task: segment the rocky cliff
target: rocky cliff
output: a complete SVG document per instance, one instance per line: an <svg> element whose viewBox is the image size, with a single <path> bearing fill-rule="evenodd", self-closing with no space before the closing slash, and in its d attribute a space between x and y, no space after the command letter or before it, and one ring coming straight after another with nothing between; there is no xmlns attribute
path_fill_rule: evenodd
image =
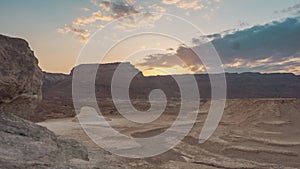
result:
<svg viewBox="0 0 300 169"><path fill-rule="evenodd" d="M0 110L0 169L76 169L77 167L72 166L70 161L73 159L88 160L88 154L87 149L75 140L69 139L60 139L53 133L47 129L21 118L29 119L34 116L33 111L42 97L42 86L43 76L41 70L38 66L38 62L28 44L25 40L0 35Z"/></svg>
<svg viewBox="0 0 300 169"><path fill-rule="evenodd" d="M28 119L33 109L37 106L37 102L41 100L42 94L41 88L42 86L42 72L38 65L38 60L35 58L34 53L30 48L28 43L24 39L12 38L6 36L0 35L0 89L0 112L7 112L15 114L23 118Z"/></svg>

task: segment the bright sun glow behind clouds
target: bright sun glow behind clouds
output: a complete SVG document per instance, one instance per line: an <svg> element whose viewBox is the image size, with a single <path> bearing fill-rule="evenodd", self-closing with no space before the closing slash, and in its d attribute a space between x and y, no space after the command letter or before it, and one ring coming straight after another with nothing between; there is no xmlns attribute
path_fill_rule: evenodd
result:
<svg viewBox="0 0 300 169"><path fill-rule="evenodd" d="M110 1L100 0L87 1L75 0L70 0L62 1L58 0L46 1L30 0L26 1L12 0L0 2L0 19L1 23L0 28L2 34L24 38L29 41L30 45L34 51L40 62L40 65L44 70L52 72L63 72L68 73L74 65L77 56L83 44L94 32L113 19L119 18L125 15L138 13L148 11L165 12L177 15L186 19L196 25L206 34L216 33L233 28L239 29L269 22L290 16L295 16L299 9L297 5L300 1L296 0L283 1L281 0L266 1L256 0L247 0L243 1L237 0L216 0L212 1L206 0L201 0L197 1L187 0L180 1L174 0L151 1L131 0L122 1L114 0ZM291 72L297 72L299 68L290 64L297 62L293 61L285 64L285 68L282 67L274 70L263 70L270 71L285 70ZM175 48L172 52L176 51L177 44L171 44L167 47L166 43L160 43L165 48ZM158 21L159 18L149 15L144 20L153 21ZM181 29L183 33L188 32L185 27L174 27L170 29ZM119 51L114 53L116 59L124 53ZM230 71L236 71L251 70L243 68L241 69L231 69ZM134 26L135 24L128 19L127 26ZM111 31L122 31L122 26L117 29ZM298 56L281 56L284 57L291 57L295 58ZM140 26L147 22L141 21ZM281 61L276 58L276 62ZM111 59L110 61L119 61ZM115 38L111 37L112 41ZM130 48L130 46L124 49Z"/></svg>

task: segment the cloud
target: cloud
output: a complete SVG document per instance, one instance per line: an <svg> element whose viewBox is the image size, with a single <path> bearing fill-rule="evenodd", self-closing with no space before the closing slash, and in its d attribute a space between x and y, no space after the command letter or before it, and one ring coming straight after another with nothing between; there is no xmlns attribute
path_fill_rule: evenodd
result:
<svg viewBox="0 0 300 169"><path fill-rule="evenodd" d="M68 33L72 33L76 36L79 37L81 42L85 42L87 41L90 34L88 30L84 29L80 29L70 25L67 25L69 26L65 26L62 30L62 28L58 28L57 31L59 33L64 33L62 34Z"/></svg>
<svg viewBox="0 0 300 169"><path fill-rule="evenodd" d="M222 1L218 0L211 1L203 0L162 0L162 3L168 5L172 5L178 8L183 9L187 9L200 10L206 8L210 5L212 4L212 2L220 3Z"/></svg>
<svg viewBox="0 0 300 169"><path fill-rule="evenodd" d="M105 10L105 11L109 11L111 8L111 2L109 1L103 1L99 3L98 6Z"/></svg>
<svg viewBox="0 0 300 169"><path fill-rule="evenodd" d="M278 11L275 11L276 14L283 13L297 14L295 15L299 14L300 10L300 4L295 4L295 5Z"/></svg>
<svg viewBox="0 0 300 169"><path fill-rule="evenodd" d="M90 1L93 5L98 6L98 0L90 0Z"/></svg>
<svg viewBox="0 0 300 169"><path fill-rule="evenodd" d="M94 5L100 8L100 10L93 12L90 16L86 17L79 17L75 19L71 25L66 26L63 28L58 29L57 33L70 33L75 35L81 39L81 42L85 42L89 35L89 28L95 24L96 27L101 27L107 22L112 21L118 18L119 24L117 28L121 29L138 27L147 25L149 26L153 25L154 21L160 18L160 15L147 12L145 13L140 12L139 10L143 9L141 6L135 5L136 1L132 0L114 1L106 0L102 1L94 0L89 1ZM163 11L163 8L156 5L152 5L151 7L157 10ZM83 9L82 10L88 11L87 7Z"/></svg>
<svg viewBox="0 0 300 169"><path fill-rule="evenodd" d="M289 57L294 55L300 52L299 46L300 36L298 36L300 33L300 25L299 18L289 18L282 21L276 21L263 25L254 26L254 27L236 32L232 34L229 34L221 38L213 40L212 42L219 53L222 59L225 63L231 62L237 57L246 59L251 58L251 60L255 60L264 59L271 56L276 60L280 59L284 57Z"/></svg>
<svg viewBox="0 0 300 169"><path fill-rule="evenodd" d="M80 12L81 11L87 12L91 10L88 8L79 8Z"/></svg>
<svg viewBox="0 0 300 169"><path fill-rule="evenodd" d="M250 26L250 24L244 21L240 20L239 21L238 25L240 29L241 28L245 28Z"/></svg>
<svg viewBox="0 0 300 169"><path fill-rule="evenodd" d="M159 12L163 13L167 12L167 9L163 7L156 4L152 4L154 5L150 5L149 8L150 9L154 11L155 12Z"/></svg>
<svg viewBox="0 0 300 169"><path fill-rule="evenodd" d="M87 8L80 8L80 10L87 12L91 15L87 16L80 16L75 19L72 23L70 27L62 28L58 32L63 33L67 32L73 34L82 38L82 36L79 36L78 30L84 30L92 32L93 28L100 28L108 22L115 20L118 20L119 25L115 28L121 29L124 31L130 31L135 28L150 26L153 26L155 21L161 18L161 14L155 14L152 12L164 13L169 12L167 11L173 7L185 10L189 10L185 12L189 15L190 8L194 10L206 9L210 9L210 11L213 11L213 2L218 3L222 1L216 0L211 1L207 0L165 0L153 2L149 1L143 1L131 0L90 0L90 3L97 7L99 10L93 11ZM71 27L75 29L70 29Z"/></svg>
<svg viewBox="0 0 300 169"><path fill-rule="evenodd" d="M80 17L76 19L73 23L73 25L77 25L75 26L81 25L85 25L93 23L97 21L110 21L114 19L114 17L110 15L106 15L101 11L96 11L95 13L94 11L90 17Z"/></svg>
<svg viewBox="0 0 300 169"><path fill-rule="evenodd" d="M118 2L103 1L98 3L98 1L93 0L92 3L97 6L98 6L103 9L92 13L93 14L89 17L78 17L73 23L73 25L85 25L93 23L97 21L110 21L129 15L138 13L138 11L132 6L128 4L126 4L122 1Z"/></svg>
<svg viewBox="0 0 300 169"><path fill-rule="evenodd" d="M154 25L154 22L160 18L161 18L161 14L157 13L151 13L147 12L145 13L139 13L134 15L130 15L119 19L119 23L117 24L115 28L124 30L125 31L131 31L132 29L144 27L150 27Z"/></svg>
<svg viewBox="0 0 300 169"><path fill-rule="evenodd" d="M183 68L192 73L197 73L206 71L201 61L191 48L189 48L184 46L180 46L176 51L176 53L160 54L156 54L147 56L142 62L138 63L136 63L136 66L141 67L148 68L169 68L178 66Z"/></svg>
<svg viewBox="0 0 300 169"><path fill-rule="evenodd" d="M99 11L104 11L100 14L103 16L109 17L115 19L129 15L138 13L138 11L139 7L134 5L135 3L136 2L132 0L114 1L106 0L99 2L96 0L92 0L91 2L95 5L99 7L100 7L101 10ZM104 21L106 21L105 19Z"/></svg>
<svg viewBox="0 0 300 169"><path fill-rule="evenodd" d="M203 6L200 2L199 4L200 1L190 0L163 0L162 2L165 4L170 5L174 5L179 8L186 9L194 9L194 10L203 8Z"/></svg>
<svg viewBox="0 0 300 169"><path fill-rule="evenodd" d="M192 41L196 44L193 48L194 50L204 45L209 41L213 44L221 59L224 67L226 71L233 72L255 71L264 72L291 72L296 74L300 74L300 49L299 45L300 39L300 22L298 17L293 18L288 18L284 20L272 22L264 25L259 25L243 30L233 32L229 31L225 33L216 34L195 38ZM196 72L202 72L203 70L201 61L197 60L198 58L193 52L191 48L185 47L179 47L177 50L175 55L179 56L182 60L186 62L191 73ZM181 65L177 62L174 62L173 55L156 55L147 57L140 65L145 67L148 63L150 67L156 67L167 66L171 67Z"/></svg>
<svg viewBox="0 0 300 169"><path fill-rule="evenodd" d="M271 57L264 59L253 60L247 59L242 59L238 58L236 59L231 63L226 64L222 65L229 71L231 71L236 72L237 70L246 71L268 73L273 73L278 72L282 73L291 72L296 74L300 74L300 55L296 56L298 57L291 57L283 58L279 60L274 59Z"/></svg>
<svg viewBox="0 0 300 169"><path fill-rule="evenodd" d="M121 2L117 3L112 3L111 8L113 14L111 15L113 16L117 19L118 18L129 15L138 13L138 11L135 6L131 5L133 4L128 4Z"/></svg>

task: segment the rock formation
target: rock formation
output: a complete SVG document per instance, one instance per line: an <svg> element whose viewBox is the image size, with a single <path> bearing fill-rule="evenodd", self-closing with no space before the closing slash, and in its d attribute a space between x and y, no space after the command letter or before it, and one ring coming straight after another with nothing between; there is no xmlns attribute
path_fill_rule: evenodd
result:
<svg viewBox="0 0 300 169"><path fill-rule="evenodd" d="M72 95L72 75L75 69L82 71L83 77L87 77L92 74L94 70L98 68L95 84L95 91L98 103L103 114L116 114L117 112L111 100L111 81L115 71L120 64L121 63L111 63L107 64L102 64L98 65L94 64L89 64L76 66L67 77L59 81L55 74L47 74L52 79L56 79L55 84L51 83L47 80L44 81L44 86L52 86L43 91L43 100L36 110L35 115L31 120L38 121L43 121L47 119L69 117L73 117L76 115L73 104ZM296 75L289 73L273 73L269 74L253 73L226 73L227 89L227 98L235 99L240 98L300 98L300 93L294 91L300 91L300 75ZM163 90L167 97L172 100L180 99L180 91L176 82L171 76L143 76L142 72L141 72L129 63L122 63L125 67L124 74L131 72L139 72L135 78L131 81L129 93L131 99L137 99L147 101L150 92L154 89L159 89ZM208 99L211 97L211 89L209 77L207 74L196 74L195 77L198 84L201 98ZM192 75L187 74L185 75L176 75L184 78ZM149 108L150 104L147 103L145 110ZM138 108L142 106L134 105ZM87 81L84 78L83 83Z"/></svg>
<svg viewBox="0 0 300 169"><path fill-rule="evenodd" d="M0 169L33 169L37 168L42 169L50 169L55 168L59 169L70 168L75 169L76 167L69 165L69 160L73 159L77 159L88 160L88 154L87 149L75 140L67 140L59 139L49 130L45 128L28 121L22 119L10 113L0 113Z"/></svg>
<svg viewBox="0 0 300 169"><path fill-rule="evenodd" d="M77 167L70 165L72 159L88 160L88 152L85 147L75 140L67 139L67 140L58 138L50 130L23 119L22 118L29 119L32 114L33 110L42 97L42 74L41 70L38 66L38 62L28 44L25 40L0 35L0 110L0 169L76 169Z"/></svg>
<svg viewBox="0 0 300 169"><path fill-rule="evenodd" d="M42 72L38 65L38 61L35 57L33 51L29 48L29 44L25 40L16 38L11 38L6 36L0 35L0 89L0 112L6 112L13 113L23 118L28 119L33 109L37 106L37 102L41 100L42 94L41 88L42 86Z"/></svg>
<svg viewBox="0 0 300 169"><path fill-rule="evenodd" d="M296 92L300 90L300 75L295 75L291 73L272 73L268 74L256 73L249 73L226 73L227 89L227 98L235 99L236 98L300 98L300 94ZM72 74L75 69L80 70L83 76L81 77L86 77L92 74L94 70L98 68L95 84L95 91L97 98L111 98L111 80L114 75L114 73L120 63L110 63L108 64L103 64L97 65L93 64L76 66L72 71L69 77L59 81L49 89L44 91L44 95L43 96L49 99L60 99L67 100L72 97ZM154 89L162 89L167 96L174 98L180 98L180 93L176 82L172 77L167 75L163 76L143 76L141 72L129 63L122 63L125 65L124 76L126 76L126 72L139 72L137 76L131 81L130 94L132 98L142 98L148 99L149 92ZM184 75L173 75L175 76L184 78L190 76L194 76L198 84L200 94L202 98L211 98L211 89L209 76L206 74L198 74L194 75L186 74ZM46 80L44 85L50 85ZM210 75L214 77L219 75ZM85 82L85 78L81 81Z"/></svg>

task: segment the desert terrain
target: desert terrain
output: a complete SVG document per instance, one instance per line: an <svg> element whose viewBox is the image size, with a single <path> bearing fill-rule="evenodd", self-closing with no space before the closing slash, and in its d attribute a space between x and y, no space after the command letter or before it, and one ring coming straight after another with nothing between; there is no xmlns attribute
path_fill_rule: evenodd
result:
<svg viewBox="0 0 300 169"><path fill-rule="evenodd" d="M55 118L73 117L76 115L73 104L72 93L72 79L73 71L77 68L89 75L96 65L98 68L95 84L95 91L98 103L105 114L118 114L114 105L112 102L111 89L111 83L114 72L120 63L108 63L110 64L87 65L83 65L76 67L68 74L61 74L44 72L42 91L43 93L43 98L33 113L29 115L28 119L35 122L43 121L43 120ZM289 73L272 73L268 74L256 73L226 73L227 91L227 99L262 98L300 98L300 93L294 91L300 91L300 76ZM172 76L144 76L139 70L129 63L123 63L128 68L123 72L126 73L137 72L137 75L132 79L130 87L129 94L131 100L137 100L134 105L144 111L148 109L150 105L147 101L150 92L155 89L161 89L166 95L168 100L180 100L180 91L176 82ZM192 75L188 74L186 75L172 75L182 78L194 76L197 82L201 99L205 100L211 98L211 89L209 75L207 74L200 74ZM172 106L167 106L166 113L174 114L175 109L172 112ZM214 77L218 75L210 75Z"/></svg>
<svg viewBox="0 0 300 169"><path fill-rule="evenodd" d="M84 112L76 115L73 105L72 94L72 70L69 75L44 73L43 98L31 119L46 127L61 138L78 140L87 147L90 161L78 160L71 161L72 165L84 168L125 168L198 169L206 169L223 168L227 169L262 168L300 168L300 140L299 133L300 107L299 93L295 92L299 90L299 76L291 74L264 74L256 73L226 74L227 82L227 97L225 110L221 122L211 138L204 143L199 143L199 135L211 105L210 92L210 84L208 75L195 75L199 87L199 91L202 98L197 116L197 120L189 134L176 146L170 150L160 155L143 159L131 159L115 155L98 146L84 131L75 116L86 116L90 126L95 130L99 127L111 127L125 135L137 138L146 138L155 136L162 133L170 127L177 117L180 108L179 89L171 76L161 76L145 77L141 72L131 81L130 94L131 102L136 109L146 111L151 107L147 98L151 90L159 88L164 91L168 99L167 106L161 117L151 123L141 124L130 121L121 116L114 104L110 92L110 85L113 74L119 63L112 63L95 66L99 66L96 79L96 94L99 107L109 125L97 120L93 115L88 115ZM84 65L80 67L85 72L89 72L94 65ZM128 63L128 71L139 71ZM140 118L147 119L152 114L140 115Z"/></svg>
<svg viewBox="0 0 300 169"><path fill-rule="evenodd" d="M300 169L300 0L274 0L270 1L254 0L159 0L154 1L120 0L98 0L46 1L30 0L24 1L0 0L0 169Z"/></svg>
<svg viewBox="0 0 300 169"><path fill-rule="evenodd" d="M299 112L300 108L300 99L276 99L227 99L225 111L219 126L211 138L203 144L199 143L198 137L210 106L210 101L202 101L195 125L189 134L177 146L163 154L153 157L142 159L130 159L114 155L104 150L95 144L84 132L75 118L52 119L37 124L47 127L62 138L72 138L80 141L88 148L90 162L77 160L71 162L84 168L100 167L98 168L150 168L173 169L211 169L224 168L228 169L261 168L299 168L300 164L300 116ZM131 122L118 115L107 115L105 118L112 127L123 134L138 138L145 138L154 136L161 133L169 127L176 117L169 112L153 122L146 125ZM172 105L179 105L175 100ZM97 129L97 123L92 124Z"/></svg>
<svg viewBox="0 0 300 169"><path fill-rule="evenodd" d="M201 97L199 110L191 113L196 113L197 119L188 135L175 146L166 152L153 157L135 159L118 156L98 146L83 130L79 122L79 117L86 117L86 125L96 130L103 127L111 127L122 134L136 138L149 138L164 132L171 126L177 117L180 107L179 89L171 76L154 76L146 77L132 65L127 63L128 71L139 72L132 81L129 94L133 106L140 111L147 111L150 107L148 96L152 90L159 88L165 92L167 100L167 107L159 118L147 124L142 124L129 121L123 117L113 103L110 86L113 73L119 63L101 64L96 79L96 95L99 106L105 117L98 121L96 117L83 111L78 114L75 113L72 97L72 74L54 74L43 72L38 66L38 61L35 57L33 52L25 40L0 35L0 58L2 62L0 72L0 168L7 169L96 169L100 168L111 169L123 168L134 169L215 169L219 168L230 169L295 169L300 167L300 96L299 92L300 86L299 75L288 73L263 74L257 73L226 74L228 87L227 92L228 96L224 113L217 129L205 143L199 143L199 135L206 119L211 105L209 77L205 74L193 75L177 75L181 76L195 76L198 84ZM137 116L142 119L146 119L152 116L151 112ZM96 65L83 65L83 70L89 75L90 66ZM117 137L113 142L118 143ZM183 122L182 126L188 125Z"/></svg>

